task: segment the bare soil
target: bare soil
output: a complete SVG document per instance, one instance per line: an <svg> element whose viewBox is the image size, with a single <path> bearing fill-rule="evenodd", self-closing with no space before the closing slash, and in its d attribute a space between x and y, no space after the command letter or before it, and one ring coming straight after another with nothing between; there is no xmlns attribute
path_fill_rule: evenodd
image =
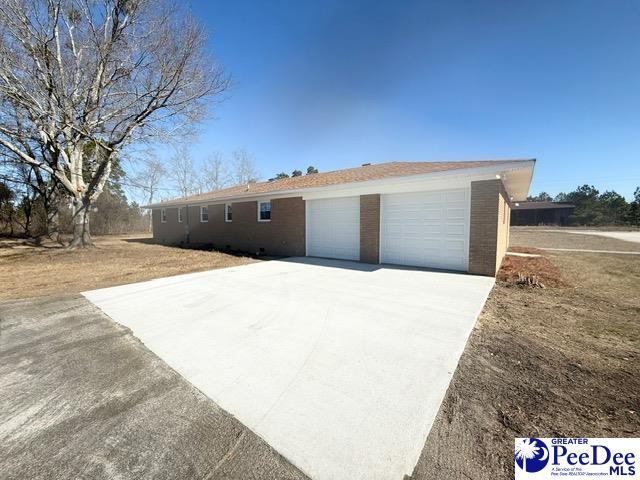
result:
<svg viewBox="0 0 640 480"><path fill-rule="evenodd" d="M497 280L508 282L512 284L516 283L520 275L531 278L536 278L543 287L553 286L555 287L568 286L557 266L550 261L547 256L541 254L537 257L505 256L500 270L496 276ZM530 252L519 252L522 253L532 253Z"/></svg>
<svg viewBox="0 0 640 480"><path fill-rule="evenodd" d="M168 276L244 264L257 261L249 257L237 256L216 251L189 249L153 244L150 236L107 236L94 238L96 246L88 249L72 250L53 243L46 243L39 246L25 240L0 238L0 276L1 282L0 299L28 298L49 295L69 295L92 289L142 281Z"/></svg>
<svg viewBox="0 0 640 480"><path fill-rule="evenodd" d="M412 479L459 479L492 480L513 478L514 437L542 437L553 436L640 437L640 258L624 255L546 252L543 258L558 269L567 286L541 289L516 286L510 281L497 281L467 345L413 475ZM593 240L585 235L551 238L531 233L521 235L512 233L512 241L522 242L519 246L538 247L548 245L551 241L576 248L574 240L603 242L602 249L613 250L622 242L605 238Z"/></svg>

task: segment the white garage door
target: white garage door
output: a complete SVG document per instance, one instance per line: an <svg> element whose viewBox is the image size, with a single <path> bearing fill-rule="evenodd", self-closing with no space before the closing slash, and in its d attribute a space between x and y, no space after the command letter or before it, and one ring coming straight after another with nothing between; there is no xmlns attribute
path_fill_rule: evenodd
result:
<svg viewBox="0 0 640 480"><path fill-rule="evenodd" d="M469 205L469 189L381 195L381 231L380 260L383 263L468 271Z"/></svg>
<svg viewBox="0 0 640 480"><path fill-rule="evenodd" d="M307 255L321 257L352 260L359 260L360 250L360 201L359 197L307 200Z"/></svg>

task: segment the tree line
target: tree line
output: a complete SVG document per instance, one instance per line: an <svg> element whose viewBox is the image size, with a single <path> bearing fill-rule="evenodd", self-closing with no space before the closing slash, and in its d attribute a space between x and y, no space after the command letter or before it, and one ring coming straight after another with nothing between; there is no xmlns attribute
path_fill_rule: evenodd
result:
<svg viewBox="0 0 640 480"><path fill-rule="evenodd" d="M537 195L528 197L527 201L542 202L567 202L576 206L568 220L571 225L597 226L602 225L625 225L640 226L640 187L635 189L633 200L629 202L621 195L614 191L606 191L601 193L594 186L585 184L568 193L561 192L554 197L545 192L541 192Z"/></svg>
<svg viewBox="0 0 640 480"><path fill-rule="evenodd" d="M18 168L11 171L6 165L1 169L0 182L0 234L11 236L34 238L40 241L46 236L63 244L63 235L73 233L73 211L70 202L64 196L59 194L54 199L52 195L43 194L33 176L33 169ZM116 162L109 180L105 185L102 193L92 205L92 231L96 234L117 234L148 231L149 225L149 215L135 201L130 203L123 189L122 182L125 177L125 173Z"/></svg>

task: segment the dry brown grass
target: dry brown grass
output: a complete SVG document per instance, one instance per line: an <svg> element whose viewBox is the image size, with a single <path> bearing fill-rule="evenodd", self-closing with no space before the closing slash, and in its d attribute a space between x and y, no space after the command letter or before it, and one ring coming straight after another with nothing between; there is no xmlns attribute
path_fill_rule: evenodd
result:
<svg viewBox="0 0 640 480"><path fill-rule="evenodd" d="M95 249L72 250L53 244L36 246L23 240L9 239L0 239L0 278L2 282L0 290L0 299L21 298L50 295L65 295L93 289L147 280L161 277L251 263L254 259L214 251L194 250L153 244L148 236L107 236L95 238Z"/></svg>
<svg viewBox="0 0 640 480"><path fill-rule="evenodd" d="M640 375L640 256L559 252L545 252L545 260L556 266L570 287L538 289L521 288L507 282L497 282L470 338L413 475L412 480L450 479L503 480L513 479L513 443L515 437L640 437ZM609 243L604 249L613 249Z"/></svg>
<svg viewBox="0 0 640 480"><path fill-rule="evenodd" d="M508 248L510 252L533 254L541 255L545 254L545 251L540 249L531 247L516 246L512 246Z"/></svg>
<svg viewBox="0 0 640 480"><path fill-rule="evenodd" d="M589 249L594 250L629 251L640 251L640 244L632 242L602 236L570 233L560 228L549 230L549 229L530 227L512 227L510 231L510 245L517 246L525 246L541 248Z"/></svg>

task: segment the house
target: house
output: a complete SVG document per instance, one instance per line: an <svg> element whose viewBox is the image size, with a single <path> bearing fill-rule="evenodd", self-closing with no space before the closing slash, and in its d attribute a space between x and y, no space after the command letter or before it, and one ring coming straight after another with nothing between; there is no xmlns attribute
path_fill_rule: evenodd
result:
<svg viewBox="0 0 640 480"><path fill-rule="evenodd" d="M567 225L569 217L573 212L576 206L570 203L556 202L517 202L512 205L512 210L511 225L519 226L530 225Z"/></svg>
<svg viewBox="0 0 640 480"><path fill-rule="evenodd" d="M536 160L500 160L495 161L437 162L395 162L379 164L365 164L360 167L238 186L149 205L153 212L153 237L161 243L211 243L217 248L272 255L320 257L453 270L493 276L499 267L508 245L510 208L512 202L526 199Z"/></svg>

